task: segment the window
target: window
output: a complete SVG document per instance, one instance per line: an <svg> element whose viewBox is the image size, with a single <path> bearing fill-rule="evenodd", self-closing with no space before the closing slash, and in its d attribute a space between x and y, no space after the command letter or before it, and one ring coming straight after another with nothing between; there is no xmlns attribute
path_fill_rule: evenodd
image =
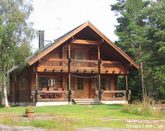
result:
<svg viewBox="0 0 165 131"><path fill-rule="evenodd" d="M76 51L75 54L75 58L78 59L82 60L83 58L83 52L81 51Z"/></svg>
<svg viewBox="0 0 165 131"><path fill-rule="evenodd" d="M101 78L101 89L105 90L109 90L109 78L107 77L103 77L105 78Z"/></svg>
<svg viewBox="0 0 165 131"><path fill-rule="evenodd" d="M83 51L79 50L75 50L77 51L71 51L71 58L73 59L77 59L81 60L84 59L84 55Z"/></svg>
<svg viewBox="0 0 165 131"><path fill-rule="evenodd" d="M74 59L75 57L75 52L73 51L71 51L71 58Z"/></svg>
<svg viewBox="0 0 165 131"><path fill-rule="evenodd" d="M77 89L79 90L83 90L83 79L77 79Z"/></svg>
<svg viewBox="0 0 165 131"><path fill-rule="evenodd" d="M55 87L55 78L54 78L40 77L39 80L39 87L43 88L44 87Z"/></svg>
<svg viewBox="0 0 165 131"><path fill-rule="evenodd" d="M106 88L106 83L105 78L102 78L101 81L101 89L105 90Z"/></svg>

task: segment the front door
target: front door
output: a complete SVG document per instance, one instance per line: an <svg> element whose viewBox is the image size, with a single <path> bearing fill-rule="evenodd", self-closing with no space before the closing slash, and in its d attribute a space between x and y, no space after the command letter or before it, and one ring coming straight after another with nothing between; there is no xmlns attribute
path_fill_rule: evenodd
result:
<svg viewBox="0 0 165 131"><path fill-rule="evenodd" d="M89 90L90 92L90 87L89 80L87 79L80 78L76 78L75 81L75 87L74 94L75 98L80 99L87 99L90 97Z"/></svg>
<svg viewBox="0 0 165 131"><path fill-rule="evenodd" d="M94 99L96 96L97 82L96 78L91 78L89 82L90 83L89 90L89 98Z"/></svg>

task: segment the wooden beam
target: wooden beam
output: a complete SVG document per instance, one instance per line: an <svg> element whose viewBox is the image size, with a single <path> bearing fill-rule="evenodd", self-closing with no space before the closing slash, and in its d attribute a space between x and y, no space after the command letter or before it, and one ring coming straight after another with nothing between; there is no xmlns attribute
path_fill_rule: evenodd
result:
<svg viewBox="0 0 165 131"><path fill-rule="evenodd" d="M98 45L98 60L102 59L101 58L100 53L100 45Z"/></svg>
<svg viewBox="0 0 165 131"><path fill-rule="evenodd" d="M126 73L125 77L125 81L126 89L126 100L128 101L129 90L128 89L128 75Z"/></svg>
<svg viewBox="0 0 165 131"><path fill-rule="evenodd" d="M71 46L69 43L68 48L68 100L69 104L71 101L71 71L70 73L71 69L71 64L70 66L71 62Z"/></svg>
<svg viewBox="0 0 165 131"><path fill-rule="evenodd" d="M70 92L71 88L71 76L70 72L71 68L70 63L71 65L71 45L69 43L68 48L68 89Z"/></svg>
<svg viewBox="0 0 165 131"><path fill-rule="evenodd" d="M68 48L68 59L72 58L71 57L71 45L69 43Z"/></svg>
<svg viewBox="0 0 165 131"><path fill-rule="evenodd" d="M128 75L126 73L125 78L126 90L128 90Z"/></svg>
<svg viewBox="0 0 165 131"><path fill-rule="evenodd" d="M36 84L35 97L35 103L37 103L37 93L39 86L38 76L38 72L36 70Z"/></svg>
<svg viewBox="0 0 165 131"><path fill-rule="evenodd" d="M97 98L100 102L101 98L101 76L99 72L98 77L98 90L97 88L98 92L97 96L98 95L97 97L99 98Z"/></svg>
<svg viewBox="0 0 165 131"><path fill-rule="evenodd" d="M77 39L75 39L70 42L73 44L80 44L93 45L97 45L101 44L97 41L89 40Z"/></svg>
<svg viewBox="0 0 165 131"><path fill-rule="evenodd" d="M38 72L36 72L36 91L39 87L38 78Z"/></svg>
<svg viewBox="0 0 165 131"><path fill-rule="evenodd" d="M98 45L98 99L101 100L101 62L100 49L100 45Z"/></svg>

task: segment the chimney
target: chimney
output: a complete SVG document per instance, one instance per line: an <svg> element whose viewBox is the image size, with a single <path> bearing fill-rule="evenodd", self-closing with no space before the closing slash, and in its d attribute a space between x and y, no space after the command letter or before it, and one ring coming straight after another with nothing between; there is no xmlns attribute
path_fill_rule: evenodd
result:
<svg viewBox="0 0 165 131"><path fill-rule="evenodd" d="M44 31L43 30L39 30L39 49L45 48L44 47Z"/></svg>

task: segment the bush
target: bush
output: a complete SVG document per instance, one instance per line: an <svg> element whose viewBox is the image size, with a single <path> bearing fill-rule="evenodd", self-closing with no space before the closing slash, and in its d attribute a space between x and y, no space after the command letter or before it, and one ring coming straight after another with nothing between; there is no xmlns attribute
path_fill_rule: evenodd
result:
<svg viewBox="0 0 165 131"><path fill-rule="evenodd" d="M122 108L122 112L128 113L136 115L148 116L152 116L161 117L161 111L153 108L152 104L152 100L149 98L145 98L144 102L135 102L134 104L126 105Z"/></svg>
<svg viewBox="0 0 165 131"><path fill-rule="evenodd" d="M159 100L158 103L163 104L165 104L165 100Z"/></svg>

